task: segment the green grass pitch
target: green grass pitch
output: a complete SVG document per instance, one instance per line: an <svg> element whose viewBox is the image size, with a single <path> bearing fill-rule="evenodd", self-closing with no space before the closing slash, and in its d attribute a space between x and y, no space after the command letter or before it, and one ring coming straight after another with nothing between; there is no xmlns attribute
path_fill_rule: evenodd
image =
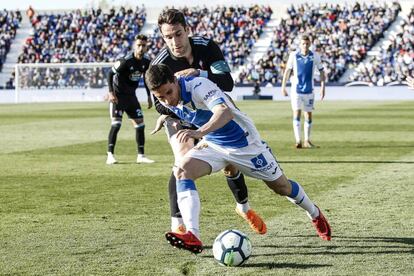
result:
<svg viewBox="0 0 414 276"><path fill-rule="evenodd" d="M288 177L301 183L309 195L324 211L334 229L331 243L319 239L305 214L282 197L276 196L259 181L247 178L251 206L264 218L268 226L268 233L262 237L253 233L248 226L234 211L235 203L221 173L206 177L197 182L202 204L201 235L207 249L198 256L173 248L165 241L164 232L169 230L169 210L167 185L172 163L172 154L163 132L150 136L156 117L154 110L144 110L147 136L146 154L157 161L152 165L139 165L134 163L136 156L134 130L126 118L120 131L116 152L120 165L105 166L107 136L110 125L106 103L35 104L0 105L0 275L379 275L413 275L414 256L414 102L318 102L313 121L313 142L321 147L314 150L294 150L290 107L288 102L238 102L239 107L253 118L264 140L268 142ZM225 229L237 229L246 233L252 241L253 255L243 267L228 268L218 265L212 257L211 245L216 235Z"/></svg>

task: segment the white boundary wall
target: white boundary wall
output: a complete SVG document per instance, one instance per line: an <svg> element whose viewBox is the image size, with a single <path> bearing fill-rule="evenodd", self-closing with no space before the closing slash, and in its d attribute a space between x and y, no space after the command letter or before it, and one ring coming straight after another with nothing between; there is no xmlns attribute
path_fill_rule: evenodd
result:
<svg viewBox="0 0 414 276"><path fill-rule="evenodd" d="M32 90L20 90L18 99L16 97L15 90L0 90L0 103L24 103L47 102L80 102L87 101L91 102L96 101L104 101L107 91L106 87L101 89L54 89ZM414 100L414 91L405 86L379 87L332 87L328 86L326 89L326 95L325 100L382 100ZM281 91L280 87L265 87L261 89L260 95L271 95L275 101L281 101L288 100L290 97L283 97ZM228 94L235 100L243 100L243 96L252 95L253 87L237 87L234 91ZM146 91L141 87L137 92L138 99L145 104L147 98ZM315 89L316 95L315 99L319 101L319 88Z"/></svg>

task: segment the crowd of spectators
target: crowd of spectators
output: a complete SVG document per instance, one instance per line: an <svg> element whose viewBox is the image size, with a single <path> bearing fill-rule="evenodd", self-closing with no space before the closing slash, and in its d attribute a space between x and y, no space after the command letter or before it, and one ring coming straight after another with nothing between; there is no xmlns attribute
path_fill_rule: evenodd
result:
<svg viewBox="0 0 414 276"><path fill-rule="evenodd" d="M385 47L380 50L379 54L365 63L361 63L356 69L354 74L350 76L350 81L362 81L374 85L381 86L395 82L399 83L405 80L405 76L412 76L414 73L414 8L412 8L407 19L403 21L400 27L400 31L387 42Z"/></svg>
<svg viewBox="0 0 414 276"><path fill-rule="evenodd" d="M113 61L127 52L132 44L134 38L140 31L145 22L146 16L146 9L138 7L134 10L122 7L118 11L111 9L108 13L104 12L100 9L93 9L85 11L77 10L73 12L61 14L40 14L32 17L33 34L27 39L19 59L19 63L55 63L78 62L106 62Z"/></svg>
<svg viewBox="0 0 414 276"><path fill-rule="evenodd" d="M218 6L214 8L186 7L182 8L187 20L189 26L193 35L208 37L213 39L220 47L226 59L231 67L236 67L244 64L246 58L250 53L253 46L263 31L265 24L269 21L272 14L272 10L269 6L257 5L253 5L249 7L233 6ZM158 31L155 31L152 40L152 46L149 52L151 57L155 57L159 50L164 45L161 37Z"/></svg>
<svg viewBox="0 0 414 276"><path fill-rule="evenodd" d="M395 19L401 9L398 3L382 3L360 4L356 1L351 5L306 3L288 8L286 15L274 28L270 47L265 55L256 64L246 63L246 58L272 15L272 9L268 6L254 5L246 8L237 6L218 6L214 8L200 7L182 8L193 35L199 35L215 39L232 68L241 68L236 84L280 84L289 52L295 49L301 33L311 35L313 42L312 49L321 55L328 81L336 82L347 69L357 66L365 57L368 50L382 37L384 32ZM33 34L26 40L21 54L18 59L18 63L37 63L112 62L129 52L135 35L141 31L146 19L145 7L128 8L122 7L117 10L112 9L107 12L98 9L48 14L32 14L31 19ZM403 26L404 33L399 34L386 50L371 63L359 69L360 74L353 76L354 80L368 80L374 83L392 81L413 70L413 28L414 16L412 12ZM108 69L30 69L29 77L21 78L20 85L24 87L56 87L79 86L95 87L104 86ZM153 59L164 45L161 35L156 29L150 37L151 45L148 55ZM20 12L12 15L14 13L0 13L0 27L7 18L12 17L13 27L21 20ZM0 44L0 59L3 50Z"/></svg>
<svg viewBox="0 0 414 276"><path fill-rule="evenodd" d="M320 54L325 68L325 72L330 82L336 82L347 69L357 66L365 56L368 50L382 37L384 32L396 18L401 8L398 3L387 4L386 2L369 4L356 2L351 5L305 3L296 7L292 5L287 11L288 16L282 19L278 25L273 29L274 34L271 44L266 54L255 65L249 64L242 68L236 83L250 83L255 82L276 84L281 82L286 62L290 51L294 50L301 34L306 34L312 37L313 45L312 49Z"/></svg>
<svg viewBox="0 0 414 276"><path fill-rule="evenodd" d="M10 49L11 44L16 35L16 31L19 27L22 20L22 16L20 11L10 11L4 9L4 10L0 11L0 73L1 71L7 55Z"/></svg>
<svg viewBox="0 0 414 276"><path fill-rule="evenodd" d="M141 31L146 19L146 12L144 7L138 7L131 9L122 7L118 10L111 9L107 13L99 9L93 9L84 11L78 10L61 14L57 13L47 14L34 14L30 20L33 27L33 34L26 41L18 59L18 63L79 63L102 62L112 62L124 55L130 50L135 36ZM21 85L24 87L29 85L38 87L51 86L63 87L77 85L86 85L93 86L101 82L92 70L53 70L29 69L35 71L30 74L33 78L27 78L27 83L22 79Z"/></svg>
<svg viewBox="0 0 414 276"><path fill-rule="evenodd" d="M19 57L19 63L90 62L111 62L124 55L130 48L133 38L141 29L145 21L145 9L128 10L121 8L117 13L113 8L108 14L98 9L84 12L78 11L62 14L36 15L32 16L33 35L28 38ZM250 52L255 42L263 31L264 26L271 16L272 12L269 6L254 5L248 8L240 7L231 7L201 8L195 7L183 9L192 34L213 38L217 42L231 66L235 67L243 64L245 59ZM30 84L38 87L71 85L73 78L69 78L67 74L60 76L62 72L58 70L40 70L30 74L33 78L26 78L27 84L22 80L22 85L26 86ZM151 47L148 53L152 59L164 45L159 32L155 31L151 38ZM91 85L91 80L80 81L79 76L74 78L80 83Z"/></svg>

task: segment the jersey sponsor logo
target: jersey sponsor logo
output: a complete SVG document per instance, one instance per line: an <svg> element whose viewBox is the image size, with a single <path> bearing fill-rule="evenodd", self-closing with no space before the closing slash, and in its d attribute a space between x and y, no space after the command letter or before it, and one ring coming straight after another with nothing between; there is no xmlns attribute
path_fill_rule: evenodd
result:
<svg viewBox="0 0 414 276"><path fill-rule="evenodd" d="M132 72L129 77L130 80L133 81L139 81L141 77L142 73L138 71L134 71L136 72Z"/></svg>
<svg viewBox="0 0 414 276"><path fill-rule="evenodd" d="M194 86L194 90L202 84L202 82L200 82Z"/></svg>
<svg viewBox="0 0 414 276"><path fill-rule="evenodd" d="M217 90L215 89L213 90L211 90L207 92L203 99L205 100L203 101L206 101L211 97L217 93Z"/></svg>

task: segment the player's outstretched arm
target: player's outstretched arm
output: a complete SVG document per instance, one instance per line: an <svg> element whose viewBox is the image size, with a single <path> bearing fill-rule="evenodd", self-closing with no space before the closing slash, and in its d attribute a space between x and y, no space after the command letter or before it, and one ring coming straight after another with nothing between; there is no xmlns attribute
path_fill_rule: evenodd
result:
<svg viewBox="0 0 414 276"><path fill-rule="evenodd" d="M211 110L213 114L209 121L202 126L198 130L193 130L187 129L178 131L177 135L177 139L181 142L187 142L189 138L199 139L211 132L221 128L229 122L234 118L233 114L229 107L226 104L222 103L214 106Z"/></svg>
<svg viewBox="0 0 414 276"><path fill-rule="evenodd" d="M175 73L174 75L177 77L198 77L200 75L200 71L194 68L188 68L183 70L182 70Z"/></svg>
<svg viewBox="0 0 414 276"><path fill-rule="evenodd" d="M162 128L164 123L169 116L170 115L160 115L156 122L156 124L154 128L151 132L150 134L152 135L158 132Z"/></svg>
<svg viewBox="0 0 414 276"><path fill-rule="evenodd" d="M116 73L114 73L114 69L109 72L107 82L108 80L108 85L109 89L107 97L108 101L116 104L118 101L117 96L115 95L113 83L113 77L114 77Z"/></svg>

